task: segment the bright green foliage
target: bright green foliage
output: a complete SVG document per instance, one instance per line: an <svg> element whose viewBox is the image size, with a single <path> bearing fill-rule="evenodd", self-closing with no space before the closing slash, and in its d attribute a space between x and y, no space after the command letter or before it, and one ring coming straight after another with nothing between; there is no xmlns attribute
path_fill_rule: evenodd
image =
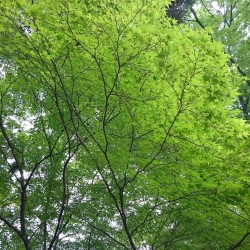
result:
<svg viewBox="0 0 250 250"><path fill-rule="evenodd" d="M248 182L243 175L248 157L245 151L248 134L248 125L238 118L238 113L230 107L237 96L237 88L244 80L237 76L237 72L227 66L228 56L224 54L222 45L212 40L206 30L194 31L184 26L172 26L172 22L164 18L165 1L72 1L57 0L53 1L19 1L11 2L7 0L0 5L1 57L5 72L1 80L1 117L0 121L1 133L0 217L1 223L0 243L2 249L226 249L245 233L245 220L233 213L236 204L246 201Z"/></svg>

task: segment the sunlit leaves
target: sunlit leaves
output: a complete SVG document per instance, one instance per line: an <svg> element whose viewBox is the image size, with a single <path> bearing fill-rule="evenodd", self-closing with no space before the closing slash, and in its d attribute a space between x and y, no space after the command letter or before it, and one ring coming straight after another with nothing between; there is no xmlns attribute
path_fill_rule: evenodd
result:
<svg viewBox="0 0 250 250"><path fill-rule="evenodd" d="M230 106L237 96L237 88L242 81L227 64L228 59L219 43L212 41L207 31L194 31L184 26L173 26L172 22L163 18L165 2L161 1L57 1L37 1L32 5L26 1L6 5L11 12L1 8L2 20L0 26L7 25L11 31L3 36L3 49L0 55L12 67L1 80L1 131L3 176L7 177L0 187L2 197L12 200L9 207L16 218L15 222L22 230L19 236L28 247L50 249L57 244L60 248L137 249L145 247L161 248L172 245L180 249L202 249L221 229L221 220L217 214L217 209L226 216L225 209L240 201L236 193L243 190L240 182L235 182L235 172L242 168L240 159L235 153L248 135L247 125L236 118L237 114ZM14 225L12 218L1 206L0 219L7 218ZM226 240L209 246L228 246ZM209 236L204 232L204 228L214 229ZM17 169L13 172L10 163L18 163ZM4 187L6 181L12 192ZM226 171L230 172L230 178L226 177ZM30 31L22 29L27 25ZM9 50L12 45L15 49Z"/></svg>

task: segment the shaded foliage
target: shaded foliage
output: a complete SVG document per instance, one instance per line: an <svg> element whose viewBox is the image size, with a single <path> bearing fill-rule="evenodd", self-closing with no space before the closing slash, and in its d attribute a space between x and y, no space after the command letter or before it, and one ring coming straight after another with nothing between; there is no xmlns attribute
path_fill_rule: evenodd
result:
<svg viewBox="0 0 250 250"><path fill-rule="evenodd" d="M166 7L166 14L167 16L172 18L176 20L180 23L185 21L186 17L189 15L190 11L190 9L189 9L195 2L195 0L175 0L177 1L172 1L170 5Z"/></svg>

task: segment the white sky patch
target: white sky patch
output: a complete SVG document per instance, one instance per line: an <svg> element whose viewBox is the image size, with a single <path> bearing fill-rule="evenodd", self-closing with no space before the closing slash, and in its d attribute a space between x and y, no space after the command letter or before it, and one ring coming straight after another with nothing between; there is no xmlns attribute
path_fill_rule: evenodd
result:
<svg viewBox="0 0 250 250"><path fill-rule="evenodd" d="M15 176L14 174L11 178L14 183L16 180L16 178L21 178L21 175L19 171L16 171ZM30 172L26 171L23 171L23 175L24 179L28 179L30 175Z"/></svg>
<svg viewBox="0 0 250 250"><path fill-rule="evenodd" d="M245 36L248 38L250 38L250 25L248 25L246 31L247 35Z"/></svg>
<svg viewBox="0 0 250 250"><path fill-rule="evenodd" d="M34 128L34 124L33 124L35 119L38 117L34 116L27 116L23 118L21 118L15 115L13 115L8 117L7 118L7 122L13 121L17 123L23 131L27 132ZM12 128L12 132L14 133L18 133L19 132L19 128Z"/></svg>
<svg viewBox="0 0 250 250"><path fill-rule="evenodd" d="M0 65L0 79L5 77L6 73L5 75L4 66L4 65Z"/></svg>
<svg viewBox="0 0 250 250"><path fill-rule="evenodd" d="M30 129L34 128L34 126L31 121L27 120L23 121L21 125L25 131L29 131ZM31 120L36 118L34 116L29 118L31 119Z"/></svg>
<svg viewBox="0 0 250 250"><path fill-rule="evenodd" d="M195 5L194 3L193 9L196 11L200 9L201 9L202 5L203 4L197 3Z"/></svg>

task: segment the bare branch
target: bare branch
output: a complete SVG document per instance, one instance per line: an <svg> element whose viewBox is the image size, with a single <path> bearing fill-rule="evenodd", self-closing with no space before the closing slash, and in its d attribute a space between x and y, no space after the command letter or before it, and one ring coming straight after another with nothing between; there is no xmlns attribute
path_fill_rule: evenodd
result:
<svg viewBox="0 0 250 250"><path fill-rule="evenodd" d="M243 243L248 237L250 234L250 232L246 232L240 240L234 245L229 247L228 250L234 250L240 247Z"/></svg>
<svg viewBox="0 0 250 250"><path fill-rule="evenodd" d="M204 29L205 29L205 27L200 21L195 11L191 6L190 9L192 13L195 18L196 22Z"/></svg>

